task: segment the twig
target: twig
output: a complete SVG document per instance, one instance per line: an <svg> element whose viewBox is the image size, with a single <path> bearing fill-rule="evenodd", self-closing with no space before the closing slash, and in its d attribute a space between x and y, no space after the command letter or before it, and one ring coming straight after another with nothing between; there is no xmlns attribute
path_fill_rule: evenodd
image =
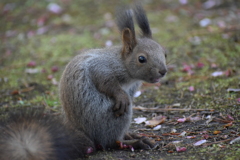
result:
<svg viewBox="0 0 240 160"><path fill-rule="evenodd" d="M186 109L172 108L150 108L140 107L142 108L138 107L133 107L134 110L140 110L146 112L159 112L174 111L186 111L184 112L191 111L214 111L214 109Z"/></svg>
<svg viewBox="0 0 240 160"><path fill-rule="evenodd" d="M214 118L213 120L217 122L230 123L235 121L232 120L226 120L218 118Z"/></svg>
<svg viewBox="0 0 240 160"><path fill-rule="evenodd" d="M230 139L219 141L214 142L205 144L202 146L208 146L213 144L217 144L223 142L227 142L233 140L235 138L232 138Z"/></svg>

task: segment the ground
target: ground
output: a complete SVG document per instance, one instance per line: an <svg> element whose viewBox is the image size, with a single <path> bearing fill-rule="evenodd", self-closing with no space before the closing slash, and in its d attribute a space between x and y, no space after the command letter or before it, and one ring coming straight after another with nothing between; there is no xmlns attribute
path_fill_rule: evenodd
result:
<svg viewBox="0 0 240 160"><path fill-rule="evenodd" d="M240 41L239 11L240 2L234 1L202 0L204 1L171 0L173 1L142 1L143 6L148 16L154 39L162 45L167 51L168 74L159 84L152 85L144 83L139 96L134 100L134 109L133 121L130 131L155 139L158 145L152 150L113 150L99 151L86 159L199 159L240 159L240 148L239 141L231 142L240 136L239 128L240 124L240 62ZM80 51L89 48L99 48L121 44L120 36L114 22L116 7L133 3L129 0L120 1L92 0L84 0L80 1L66 0L37 1L31 0L22 1L14 0L10 2L3 0L0 4L0 36L1 40L0 51L0 102L1 116L4 116L4 112L13 107L46 107L46 113L55 115L61 113L61 106L58 95L58 83L62 72L67 63ZM137 125L139 117L147 119ZM154 131L155 126L160 128Z"/></svg>

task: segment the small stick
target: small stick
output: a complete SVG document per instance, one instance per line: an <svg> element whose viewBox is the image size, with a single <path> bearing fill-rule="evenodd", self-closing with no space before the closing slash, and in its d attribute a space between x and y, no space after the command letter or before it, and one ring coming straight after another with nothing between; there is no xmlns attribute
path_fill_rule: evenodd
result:
<svg viewBox="0 0 240 160"><path fill-rule="evenodd" d="M202 146L208 146L213 144L217 144L223 142L227 142L233 140L235 138L230 138L232 139L223 140L210 143L207 143Z"/></svg>
<svg viewBox="0 0 240 160"><path fill-rule="evenodd" d="M152 111L156 112L160 112L173 111L214 111L214 109L186 109L172 108L150 108L140 107L142 108L137 107L133 107L134 110L140 110L146 112L154 112Z"/></svg>

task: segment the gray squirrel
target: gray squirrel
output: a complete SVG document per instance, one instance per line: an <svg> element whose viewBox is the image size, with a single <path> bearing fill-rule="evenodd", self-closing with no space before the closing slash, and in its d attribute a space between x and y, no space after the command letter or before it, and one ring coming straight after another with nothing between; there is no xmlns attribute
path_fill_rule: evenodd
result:
<svg viewBox="0 0 240 160"><path fill-rule="evenodd" d="M141 5L136 5L133 10L121 10L117 16L117 25L121 33L122 41L122 46L118 46L101 49L93 49L82 52L70 61L63 73L61 78L59 87L60 97L63 107L63 113L64 119L55 117L36 111L22 111L10 114L5 120L0 119L0 160L61 160L74 159L82 157L89 153L96 151L98 147L105 149L119 147L119 142L131 146L136 149L152 149L156 144L150 139L133 134L128 132L132 117L132 103L134 94L141 85L142 81L153 83L158 82L167 72L165 52L163 48L156 42L152 39L152 35L146 15ZM138 38L136 37L134 27L133 14L143 34Z"/></svg>
<svg viewBox="0 0 240 160"><path fill-rule="evenodd" d="M121 34L123 45L100 49L92 49L82 52L71 60L66 67L62 75L60 82L60 97L63 107L63 112L66 121L77 129L83 132L92 140L95 145L99 145L105 149L116 147L116 141L120 141L132 145L137 148L152 148L153 144L149 141L145 139L139 139L139 141L126 141L132 139L128 132L132 117L132 103L134 94L141 85L142 81L153 83L158 82L167 73L166 58L165 51L157 42L152 39L152 33L145 13L141 5L136 5L133 10L121 10L117 16L117 25ZM136 37L134 28L133 13L138 25L142 32L141 38Z"/></svg>

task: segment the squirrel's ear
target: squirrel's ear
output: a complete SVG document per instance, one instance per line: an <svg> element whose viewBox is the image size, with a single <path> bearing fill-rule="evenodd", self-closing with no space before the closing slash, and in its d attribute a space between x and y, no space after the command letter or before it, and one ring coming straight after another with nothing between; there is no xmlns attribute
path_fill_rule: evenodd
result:
<svg viewBox="0 0 240 160"><path fill-rule="evenodd" d="M123 43L122 54L123 57L126 57L126 55L133 51L133 50L136 45L136 40L134 35L130 29L129 28L125 28L124 30L123 28L122 35L122 39Z"/></svg>

